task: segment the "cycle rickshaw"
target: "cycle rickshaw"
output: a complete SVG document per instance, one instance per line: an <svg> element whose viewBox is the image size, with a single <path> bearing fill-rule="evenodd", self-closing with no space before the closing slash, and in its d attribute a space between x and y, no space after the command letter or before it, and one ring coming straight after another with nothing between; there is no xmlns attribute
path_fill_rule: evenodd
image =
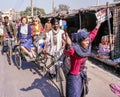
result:
<svg viewBox="0 0 120 97"><path fill-rule="evenodd" d="M65 78L64 73L62 67L62 61L60 60L61 56L60 57L56 56L59 54L55 54L54 56L49 54L49 53L41 51L37 56L37 57L30 60L29 61L25 59L27 58L26 57L24 53L20 48L20 45L16 45L14 49L15 63L18 68L19 69L20 69L22 64L22 60L25 60L25 61L30 62L34 62L37 66L37 67L41 69L41 63L42 65L43 63L42 68L45 76L48 72L48 75L50 70L50 69L53 65L55 68L56 75L54 79L55 79L57 80L53 80L49 74L50 80L51 80L53 84L54 82L54 84L57 88L61 96L61 97L65 97L65 90L62 88L66 85L62 83L64 82L62 81L66 81ZM48 65L47 62L49 59L52 59L53 61L48 62ZM58 88L58 84L59 82L59 86ZM57 81L57 85L56 83Z"/></svg>
<svg viewBox="0 0 120 97"><path fill-rule="evenodd" d="M45 56L42 51L43 49L44 48L40 48L39 53L38 52L37 54L35 50L36 55L36 57L32 58L31 58L25 54L22 50L20 46L20 44L16 44L18 45L15 45L14 50L14 57L15 61L14 59L15 63L15 64L18 68L19 70L21 68L22 64L22 60L26 61L27 62L35 62L33 63L37 64L38 68L40 67L39 63L41 62L44 63L48 60L44 58L46 57ZM36 49L35 45L33 48L32 46L32 49Z"/></svg>

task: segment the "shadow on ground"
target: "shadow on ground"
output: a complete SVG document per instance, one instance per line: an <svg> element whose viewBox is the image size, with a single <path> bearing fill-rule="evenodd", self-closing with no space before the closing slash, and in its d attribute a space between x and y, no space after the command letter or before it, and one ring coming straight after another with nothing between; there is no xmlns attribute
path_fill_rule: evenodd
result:
<svg viewBox="0 0 120 97"><path fill-rule="evenodd" d="M34 81L30 86L23 88L19 89L22 91L26 91L25 92L35 89L39 89L43 95L45 97L60 97L58 90L52 85L49 83L48 82L48 78L44 77L40 78L42 79L35 79Z"/></svg>

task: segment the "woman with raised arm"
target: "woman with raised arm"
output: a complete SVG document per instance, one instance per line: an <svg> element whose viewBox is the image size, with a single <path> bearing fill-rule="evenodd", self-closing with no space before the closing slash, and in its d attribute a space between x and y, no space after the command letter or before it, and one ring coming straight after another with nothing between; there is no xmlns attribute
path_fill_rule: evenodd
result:
<svg viewBox="0 0 120 97"><path fill-rule="evenodd" d="M67 97L83 97L83 95L81 94L85 94L85 91L87 95L87 93L88 91L86 87L86 91L85 90L84 88L84 93L83 92L83 86L86 86L87 87L87 77L86 68L85 64L88 57L89 55L90 57L91 51L91 44L97 34L99 28L101 24L101 23L98 22L96 26L93 31L92 30L89 34L87 30L83 29L82 29L77 33L76 34L78 35L75 35L76 42L72 42L69 37L67 33L66 38L66 44L68 45L67 49L64 50L65 55L70 57L71 68L70 69L69 73L68 73L66 82L67 82L66 86L67 92Z"/></svg>

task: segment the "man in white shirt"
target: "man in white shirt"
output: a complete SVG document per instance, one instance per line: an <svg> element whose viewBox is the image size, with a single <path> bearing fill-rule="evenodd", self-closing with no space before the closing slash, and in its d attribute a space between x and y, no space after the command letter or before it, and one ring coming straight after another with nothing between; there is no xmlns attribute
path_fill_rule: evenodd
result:
<svg viewBox="0 0 120 97"><path fill-rule="evenodd" d="M48 33L46 37L46 45L50 44L49 45L50 49L48 51L50 54L54 56L54 55L59 54L56 56L61 56L63 54L63 50L65 46L65 41L64 43L63 37L65 37L65 35L64 30L60 29L59 22L59 20L55 18L54 18L51 20L52 28ZM55 72L54 68L50 68L50 72L51 74L55 74L55 73L54 70Z"/></svg>

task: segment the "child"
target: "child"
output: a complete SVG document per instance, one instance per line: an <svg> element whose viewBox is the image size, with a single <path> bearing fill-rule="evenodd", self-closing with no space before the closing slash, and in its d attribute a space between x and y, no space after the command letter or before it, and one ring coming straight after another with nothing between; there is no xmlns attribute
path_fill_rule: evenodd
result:
<svg viewBox="0 0 120 97"><path fill-rule="evenodd" d="M69 46L66 50L64 50L65 55L70 57L70 59L71 67L68 76L67 74L66 87L67 93L67 97L83 97L82 93L83 91L83 86L84 84L87 88L87 77L85 64L88 56L90 56L91 52L91 43L94 39L97 34L99 28L101 23L98 22L96 27L95 28L92 32L88 33L86 29L85 31L84 29L79 31L76 36L76 42L72 42L69 37L67 33L66 37L66 41ZM87 90L85 94L88 92Z"/></svg>

